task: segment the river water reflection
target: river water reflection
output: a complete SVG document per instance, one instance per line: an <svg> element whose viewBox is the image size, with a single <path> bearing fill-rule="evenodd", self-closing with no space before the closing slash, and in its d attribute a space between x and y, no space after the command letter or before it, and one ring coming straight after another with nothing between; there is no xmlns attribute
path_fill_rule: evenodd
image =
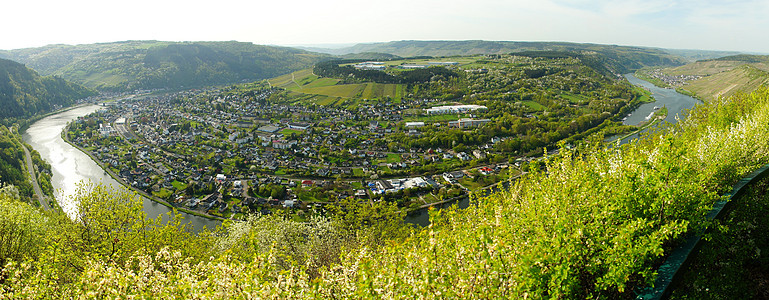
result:
<svg viewBox="0 0 769 300"><path fill-rule="evenodd" d="M32 124L23 135L23 140L40 153L42 158L51 164L53 174L51 182L55 190L55 196L62 209L71 217L75 216L77 204L72 197L76 192L79 183L83 181L100 182L118 188L122 187L119 183L107 174L87 155L65 142L61 137L61 133L68 122L96 111L102 107L95 105L91 105L77 108L46 117ZM183 217L197 230L201 229L205 226L212 229L222 222L182 213ZM171 210L167 207L143 197L144 210L149 217L154 218Z"/></svg>

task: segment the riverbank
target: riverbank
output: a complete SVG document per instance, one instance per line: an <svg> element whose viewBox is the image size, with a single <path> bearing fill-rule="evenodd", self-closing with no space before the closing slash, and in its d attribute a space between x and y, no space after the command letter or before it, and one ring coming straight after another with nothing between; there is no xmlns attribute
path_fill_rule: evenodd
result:
<svg viewBox="0 0 769 300"><path fill-rule="evenodd" d="M103 162L98 159L89 151L72 142L71 142L67 133L70 125L67 125L61 133L61 137L65 142L88 156L107 174L124 187L135 192L140 195L157 203L177 211L181 211L196 216L218 221L223 221L227 219L212 215L186 209L182 207L178 207L164 200L149 194L144 191L137 189L133 187L116 174L107 166Z"/></svg>

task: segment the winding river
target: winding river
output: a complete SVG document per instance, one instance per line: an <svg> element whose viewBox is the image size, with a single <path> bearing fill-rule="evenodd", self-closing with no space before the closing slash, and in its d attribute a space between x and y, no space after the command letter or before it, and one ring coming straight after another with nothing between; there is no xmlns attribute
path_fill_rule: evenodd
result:
<svg viewBox="0 0 769 300"><path fill-rule="evenodd" d="M675 123L679 120L676 118L684 118L686 110L692 109L697 104L701 102L694 98L677 92L673 89L660 88L646 81L640 79L631 74L624 75L632 85L640 86L652 92L652 96L657 101L650 103L646 103L642 104L631 113L623 123L626 125L638 125L643 122L649 120L648 117L655 111L654 107L666 107L668 110L668 114L664 121L671 123ZM641 136L637 133L623 139L621 143L626 143Z"/></svg>
<svg viewBox="0 0 769 300"><path fill-rule="evenodd" d="M81 116L85 116L102 108L96 105L90 105L76 108L49 116L38 121L31 125L23 134L23 140L40 153L42 158L51 164L53 176L51 182L55 190L55 198L64 211L71 217L76 216L77 204L74 196L80 183L84 182L102 183L117 188L123 188L120 184L106 173L87 155L64 141L60 135L67 124ZM206 227L212 229L222 223L217 221L184 213L180 214L188 221L196 231ZM144 210L148 217L154 218L167 213L172 209L142 197Z"/></svg>

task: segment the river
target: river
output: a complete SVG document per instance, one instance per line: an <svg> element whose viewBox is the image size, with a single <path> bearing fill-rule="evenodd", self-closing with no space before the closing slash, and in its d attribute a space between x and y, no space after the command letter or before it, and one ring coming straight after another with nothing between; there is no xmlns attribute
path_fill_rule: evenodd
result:
<svg viewBox="0 0 769 300"><path fill-rule="evenodd" d="M64 141L61 137L61 133L68 122L96 111L102 107L95 105L90 105L76 108L49 116L38 121L31 125L23 134L23 140L40 153L42 158L51 164L53 176L51 182L55 190L55 198L64 211L72 218L76 215L77 205L76 201L72 196L76 194L78 185L83 181L88 181L109 185L115 188L123 188L120 184L106 173L87 155ZM184 213L181 213L185 220L189 221L196 232L204 227L212 229L222 222ZM154 218L160 215L168 213L171 209L142 196L144 210L148 217Z"/></svg>
<svg viewBox="0 0 769 300"><path fill-rule="evenodd" d="M649 120L648 118L654 111L654 107L666 107L668 111L665 121L672 124L677 122L676 117L683 118L685 117L684 111L691 109L701 101L694 98L677 92L673 89L660 88L646 81L640 79L631 74L624 75L630 83L634 85L643 87L650 91L656 101L651 103L646 103L642 104L631 113L623 123L626 125L638 125L643 122ZM624 144L639 137L639 133L638 133L625 138L620 142Z"/></svg>

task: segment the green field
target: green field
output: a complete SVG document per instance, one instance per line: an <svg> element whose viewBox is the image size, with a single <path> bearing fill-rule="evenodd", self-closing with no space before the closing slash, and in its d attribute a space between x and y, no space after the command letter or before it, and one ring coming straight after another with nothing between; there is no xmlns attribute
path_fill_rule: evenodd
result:
<svg viewBox="0 0 769 300"><path fill-rule="evenodd" d="M650 92L649 91L639 87L635 86L634 85L634 90L641 94L641 96L639 99L640 102L645 103L650 103L655 101L656 100L652 97Z"/></svg>
<svg viewBox="0 0 769 300"><path fill-rule="evenodd" d="M187 185L181 182L175 180L170 184L177 190L181 191L186 189Z"/></svg>
<svg viewBox="0 0 769 300"><path fill-rule="evenodd" d="M311 69L306 69L267 80L272 86L281 88L298 93L310 95L318 95L327 97L309 98L306 99L312 102L323 105L339 104L339 98L381 99L389 97L394 100L396 103L400 101L405 93L403 84L388 84L370 83L348 84L339 84L340 80L331 78L321 78L313 74Z"/></svg>
<svg viewBox="0 0 769 300"><path fill-rule="evenodd" d="M402 161L402 159L400 155L396 153L388 153L386 158L384 158L380 159L375 162L376 164L381 163L388 163L386 164L393 163L398 163Z"/></svg>
<svg viewBox="0 0 769 300"><path fill-rule="evenodd" d="M356 97L361 97L363 92L366 88L366 84L347 84L345 85L340 85L319 87L307 88L297 91L303 93L324 95L328 96L337 97L349 98Z"/></svg>
<svg viewBox="0 0 769 300"><path fill-rule="evenodd" d="M532 109L539 111L543 111L547 108L546 107L534 101L528 100L526 101L522 101L522 103Z"/></svg>
<svg viewBox="0 0 769 300"><path fill-rule="evenodd" d="M696 75L705 76L719 73L735 69L739 66L746 64L745 62L735 61L699 61L697 62L678 67L665 69L663 73L670 75Z"/></svg>
<svg viewBox="0 0 769 300"><path fill-rule="evenodd" d="M589 102L589 97L582 95L573 94L568 92L564 92L560 93L560 97L567 100L572 104L585 104Z"/></svg>
<svg viewBox="0 0 769 300"><path fill-rule="evenodd" d="M280 133L287 136L293 133L297 135L298 135L304 132L303 131L292 129L287 128L282 130L281 129Z"/></svg>
<svg viewBox="0 0 769 300"><path fill-rule="evenodd" d="M283 88L289 90L296 90L301 89L300 82L303 82L303 84L306 84L306 78L313 77L317 78L318 77L312 74L312 69L306 69L287 74L274 78L267 80L272 86L277 87Z"/></svg>

